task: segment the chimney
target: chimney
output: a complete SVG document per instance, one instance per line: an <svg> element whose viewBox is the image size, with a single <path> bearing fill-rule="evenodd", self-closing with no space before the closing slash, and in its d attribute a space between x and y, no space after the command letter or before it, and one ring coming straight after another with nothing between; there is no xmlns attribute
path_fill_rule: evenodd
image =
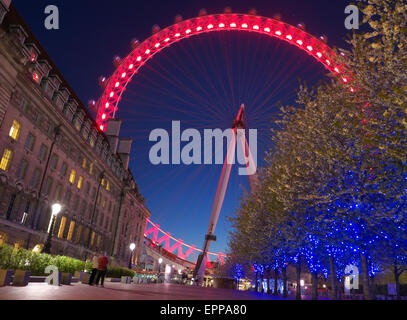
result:
<svg viewBox="0 0 407 320"><path fill-rule="evenodd" d="M1 25L6 14L9 10L10 4L11 4L11 0L0 0L0 23Z"/></svg>
<svg viewBox="0 0 407 320"><path fill-rule="evenodd" d="M115 154L118 146L119 138L119 134L122 121L119 119L109 119L108 121L107 128L105 133L108 139L110 145L110 149L113 154Z"/></svg>
<svg viewBox="0 0 407 320"><path fill-rule="evenodd" d="M129 160L130 158L130 154L132 142L132 138L121 138L120 141L118 150L118 154L121 159L126 170L128 169Z"/></svg>

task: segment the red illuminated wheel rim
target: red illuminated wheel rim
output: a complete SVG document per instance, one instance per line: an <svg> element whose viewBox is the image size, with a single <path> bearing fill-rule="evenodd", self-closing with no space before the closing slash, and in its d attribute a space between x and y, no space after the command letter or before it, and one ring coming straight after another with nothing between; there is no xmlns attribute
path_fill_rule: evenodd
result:
<svg viewBox="0 0 407 320"><path fill-rule="evenodd" d="M96 120L100 130L105 131L107 126L108 120L114 118L122 95L128 84L143 65L157 53L182 39L208 32L221 31L229 31L234 30L252 32L263 34L283 40L303 50L325 66L326 69L335 74L347 85L350 81L350 77L344 66L340 65L334 51L327 46L325 42L313 36L301 29L275 19L252 15L236 14L218 14L203 16L179 22L156 33L133 49L129 55L118 62L117 68L110 78L102 80L104 91L97 103L98 110ZM353 92L354 88L349 88Z"/></svg>

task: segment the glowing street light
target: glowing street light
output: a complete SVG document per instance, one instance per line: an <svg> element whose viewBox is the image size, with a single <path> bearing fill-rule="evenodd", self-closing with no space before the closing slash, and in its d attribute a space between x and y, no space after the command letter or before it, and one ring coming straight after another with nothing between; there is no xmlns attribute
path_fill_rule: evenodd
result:
<svg viewBox="0 0 407 320"><path fill-rule="evenodd" d="M51 247L52 235L54 231L56 219L57 216L60 212L62 208L62 206L58 203L54 203L51 207L51 219L48 230L48 236L45 244L44 245L43 253L51 253Z"/></svg>
<svg viewBox="0 0 407 320"><path fill-rule="evenodd" d="M133 252L136 246L134 243L131 243L129 247L131 251L129 263L129 267L127 268L131 269L132 268L132 264Z"/></svg>
<svg viewBox="0 0 407 320"><path fill-rule="evenodd" d="M163 259L161 258L158 259L159 267L158 272L161 273L161 264L163 261Z"/></svg>

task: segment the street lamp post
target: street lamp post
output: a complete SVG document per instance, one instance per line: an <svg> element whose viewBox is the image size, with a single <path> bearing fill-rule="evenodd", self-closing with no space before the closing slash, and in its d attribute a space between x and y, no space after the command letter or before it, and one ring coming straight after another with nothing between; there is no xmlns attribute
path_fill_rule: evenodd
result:
<svg viewBox="0 0 407 320"><path fill-rule="evenodd" d="M134 243L131 243L129 247L131 251L129 263L129 269L133 268L132 267L132 264L133 252L136 246Z"/></svg>
<svg viewBox="0 0 407 320"><path fill-rule="evenodd" d="M158 272L158 280L159 280L161 273L161 264L163 261L162 257L161 259L160 257L158 260L159 265Z"/></svg>
<svg viewBox="0 0 407 320"><path fill-rule="evenodd" d="M50 254L51 252L51 245L52 237L54 230L56 220L56 216L58 215L62 208L62 206L58 203L54 203L51 207L52 211L51 218L51 222L48 230L48 234L46 242L44 246L43 252L46 253Z"/></svg>

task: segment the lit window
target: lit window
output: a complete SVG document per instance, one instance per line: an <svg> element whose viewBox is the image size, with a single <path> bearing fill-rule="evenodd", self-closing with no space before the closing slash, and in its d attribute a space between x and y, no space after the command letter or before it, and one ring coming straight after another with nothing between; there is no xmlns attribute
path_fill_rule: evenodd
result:
<svg viewBox="0 0 407 320"><path fill-rule="evenodd" d="M100 247L101 241L101 235L98 235L97 242L97 247Z"/></svg>
<svg viewBox="0 0 407 320"><path fill-rule="evenodd" d="M79 176L77 187L79 189L81 189L83 184L83 177L81 176Z"/></svg>
<svg viewBox="0 0 407 320"><path fill-rule="evenodd" d="M5 149L1 160L0 167L1 170L8 171L8 170L10 166L13 155L13 151L9 149Z"/></svg>
<svg viewBox="0 0 407 320"><path fill-rule="evenodd" d="M20 133L20 130L21 126L19 122L15 120L13 120L12 126L11 126L9 134L10 137L15 140L19 140L18 139Z"/></svg>
<svg viewBox="0 0 407 320"><path fill-rule="evenodd" d="M101 183L102 186L105 186L105 180L106 179L102 178Z"/></svg>
<svg viewBox="0 0 407 320"><path fill-rule="evenodd" d="M68 232L67 240L70 241L72 240L72 237L75 225L75 221L71 221L70 224Z"/></svg>
<svg viewBox="0 0 407 320"><path fill-rule="evenodd" d="M90 247L91 246L93 246L95 238L95 232L92 232L91 237Z"/></svg>
<svg viewBox="0 0 407 320"><path fill-rule="evenodd" d="M82 231L82 227L83 229L82 225L79 225L77 230L75 242L77 243L80 242Z"/></svg>
<svg viewBox="0 0 407 320"><path fill-rule="evenodd" d="M61 220L59 229L58 234L58 238L63 238L64 230L65 230L66 220L67 220L66 217L62 217Z"/></svg>
<svg viewBox="0 0 407 320"><path fill-rule="evenodd" d="M87 159L85 158L83 158L82 164L82 168L85 169L86 169L87 165Z"/></svg>
<svg viewBox="0 0 407 320"><path fill-rule="evenodd" d="M69 180L71 184L74 184L76 179L76 170L72 169L71 173L70 174Z"/></svg>
<svg viewBox="0 0 407 320"><path fill-rule="evenodd" d="M93 175L94 168L94 164L92 163L90 163L89 168L89 174L92 175Z"/></svg>
<svg viewBox="0 0 407 320"><path fill-rule="evenodd" d="M106 183L106 190L109 191L110 191L110 184L108 180Z"/></svg>

